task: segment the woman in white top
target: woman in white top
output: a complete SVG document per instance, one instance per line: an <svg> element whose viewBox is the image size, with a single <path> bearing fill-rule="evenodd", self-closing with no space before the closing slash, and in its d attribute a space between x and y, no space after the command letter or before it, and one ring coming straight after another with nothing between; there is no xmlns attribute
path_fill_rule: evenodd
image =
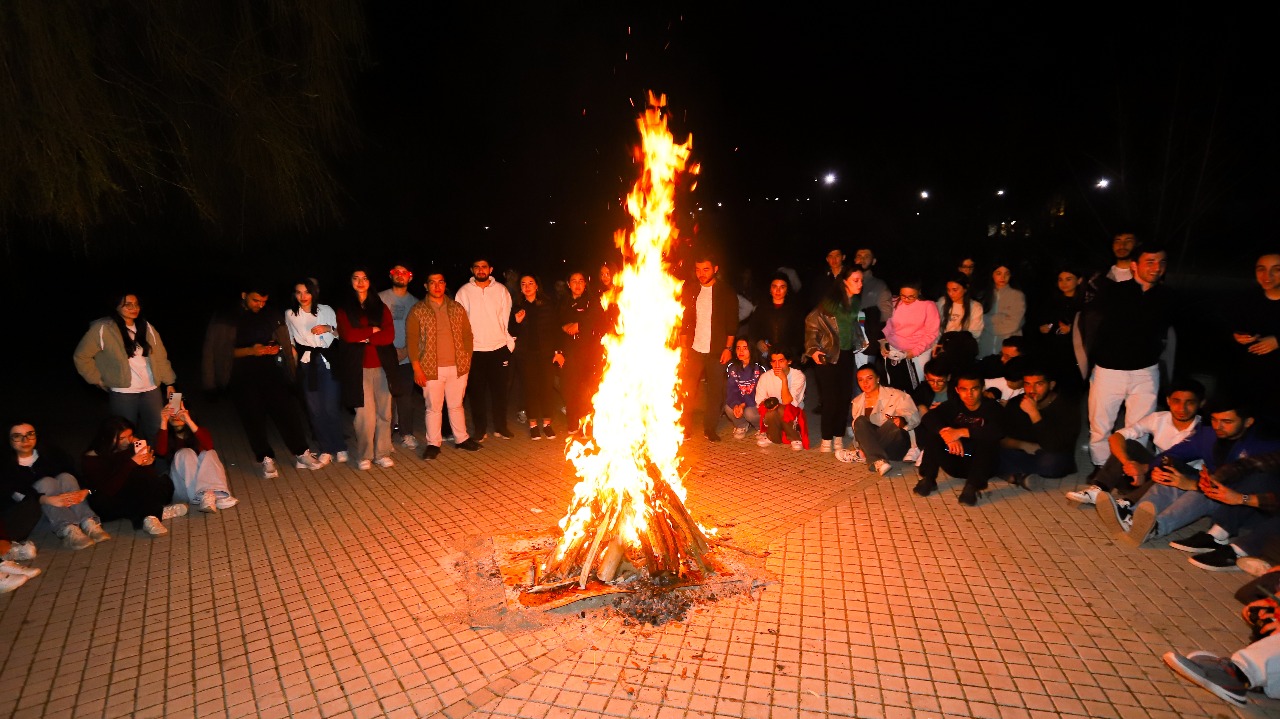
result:
<svg viewBox="0 0 1280 719"><path fill-rule="evenodd" d="M318 458L323 465L333 461L346 462L348 457L343 429L343 419L340 404L341 389L335 374L336 349L333 344L338 335L336 314L330 306L319 303L319 289L317 279L305 278L294 285L292 308L284 314L298 362L299 377L320 453Z"/></svg>
<svg viewBox="0 0 1280 719"><path fill-rule="evenodd" d="M980 357L1001 353L1002 342L1009 337L1022 334L1026 307L1024 293L1010 286L1011 268L1006 264L997 264L992 273L992 290L987 311L984 318L985 324L979 343Z"/></svg>
<svg viewBox="0 0 1280 719"><path fill-rule="evenodd" d="M108 392L110 414L127 419L135 426L153 434L159 426L161 410L165 400L161 385L172 385L177 380L158 332L141 315L141 306L137 294L122 294L115 299L113 313L92 323L76 348L73 359L78 372L85 381Z"/></svg>
<svg viewBox="0 0 1280 719"><path fill-rule="evenodd" d="M969 280L966 275L958 273L946 282L945 295L937 301L944 332L968 331L976 341L981 335L984 328L984 315L982 305L969 295Z"/></svg>

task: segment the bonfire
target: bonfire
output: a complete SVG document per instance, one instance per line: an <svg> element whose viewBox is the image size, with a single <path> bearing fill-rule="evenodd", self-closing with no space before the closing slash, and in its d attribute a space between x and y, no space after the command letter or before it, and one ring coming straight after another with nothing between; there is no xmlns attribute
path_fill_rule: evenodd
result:
<svg viewBox="0 0 1280 719"><path fill-rule="evenodd" d="M592 572L603 582L614 581L622 567L630 566L671 582L692 572L709 573L707 535L713 533L696 523L685 507L679 452L683 439L678 392L680 353L677 343L683 308L680 299L682 283L671 274L667 259L679 236L673 221L676 193L681 176L697 174L697 166L686 169L693 138L677 145L667 127L666 98L649 95L649 106L637 122L642 139L637 151L644 168L626 202L634 226L614 236L625 262L604 302L617 308L617 324L603 340L606 358L601 384L593 399L593 410L583 422L584 431L567 445L566 454L580 479L566 515L558 522L563 534L542 567L543 582L559 583L574 579L584 589Z"/></svg>

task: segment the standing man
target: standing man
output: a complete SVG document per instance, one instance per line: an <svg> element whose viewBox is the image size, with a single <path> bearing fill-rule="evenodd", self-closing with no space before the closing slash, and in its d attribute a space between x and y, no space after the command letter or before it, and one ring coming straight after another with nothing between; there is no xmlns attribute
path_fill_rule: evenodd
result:
<svg viewBox="0 0 1280 719"><path fill-rule="evenodd" d="M874 275L872 269L877 260L872 250L866 246L855 250L855 263L863 269L863 282L860 305L865 317L865 331L869 344L867 349L858 356L859 366L872 362L880 362L879 341L884 337L883 328L892 315L892 294L885 282Z"/></svg>
<svg viewBox="0 0 1280 719"><path fill-rule="evenodd" d="M400 435L402 446L412 451L420 447L415 435L415 414L414 407L417 393L412 391L413 381L412 365L406 346L406 318L419 299L408 290L413 277L412 271L405 264L396 264L390 270L391 287L378 294L392 314L395 335L393 344L399 364L392 370L399 376L388 378L389 385L401 391L398 395L393 392L393 431Z"/></svg>
<svg viewBox="0 0 1280 719"><path fill-rule="evenodd" d="M691 399L695 395L699 378L705 378L704 407L704 434L711 442L720 441L717 429L725 392L725 374L722 368L732 359L737 327L737 295L728 283L717 278L719 268L706 253L695 257L694 270L697 285L685 282L683 294L684 307L681 345L685 350L682 364L681 381L684 398L684 420L686 437L691 437Z"/></svg>
<svg viewBox="0 0 1280 719"><path fill-rule="evenodd" d="M824 299L832 284L843 271L846 258L844 251L837 247L831 247L824 258L828 269L811 283L809 291L810 295L809 307L815 306Z"/></svg>
<svg viewBox="0 0 1280 719"><path fill-rule="evenodd" d="M507 330L513 301L507 288L493 279L491 262L484 256L480 256L471 266L472 279L458 291L455 299L465 310L470 321L474 344L474 354L471 364L471 375L467 385L467 398L470 403L474 428L481 442L486 438L492 413L493 435L508 440L513 436L507 424L507 389L510 383L510 368L515 339Z"/></svg>
<svg viewBox="0 0 1280 719"><path fill-rule="evenodd" d="M1260 425L1274 433L1278 429L1277 412L1280 408L1280 253L1267 253L1259 257L1255 265L1255 276L1259 289L1242 302L1235 304L1230 326L1232 333L1231 356L1235 360L1233 390L1238 393L1248 392L1259 411Z"/></svg>
<svg viewBox="0 0 1280 719"><path fill-rule="evenodd" d="M250 284L236 309L214 316L207 329L203 354L203 388L210 391L226 387L230 389L234 404L264 479L277 477L278 473L267 433L266 418L270 416L291 454L295 456L295 468L317 469L323 466L307 447L300 410L291 386L296 369L296 364L287 327L280 312L265 308L269 295L263 286Z"/></svg>
<svg viewBox="0 0 1280 719"><path fill-rule="evenodd" d="M414 305L406 322L406 345L415 383L423 388L425 407L426 442L421 458L432 461L439 455L442 442L442 410L447 405L456 448L471 451L480 450L480 445L468 435L462 406L473 357L473 336L470 321L464 307L446 296L447 287L443 273L430 273L426 280L427 297Z"/></svg>
<svg viewBox="0 0 1280 719"><path fill-rule="evenodd" d="M1125 405L1127 423L1132 424L1156 409L1160 377L1159 364L1171 326L1173 313L1169 291L1159 284L1167 269L1166 252L1160 248L1142 248L1132 265L1133 279L1103 285L1094 302L1100 318L1090 357L1094 365L1088 398L1091 458L1095 467L1101 467L1110 455L1109 439L1121 405Z"/></svg>

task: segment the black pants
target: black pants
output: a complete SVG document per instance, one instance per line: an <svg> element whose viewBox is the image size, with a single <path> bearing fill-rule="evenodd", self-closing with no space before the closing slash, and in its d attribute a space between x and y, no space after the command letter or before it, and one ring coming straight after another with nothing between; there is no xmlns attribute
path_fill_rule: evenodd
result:
<svg viewBox="0 0 1280 719"><path fill-rule="evenodd" d="M528 353L515 358L524 400L523 408L530 423L537 423L541 420L552 418L554 411L552 400L552 371L553 365L550 358L533 356Z"/></svg>
<svg viewBox="0 0 1280 719"><path fill-rule="evenodd" d="M472 417L474 434L478 437L488 433L491 414L492 415L493 431L511 435L507 422L507 395L510 377L511 353L505 346L495 350L482 352L478 351L473 352L466 393L466 399L469 404Z"/></svg>
<svg viewBox="0 0 1280 719"><path fill-rule="evenodd" d="M844 436L849 419L853 394L855 366L853 351L841 351L841 363L833 364L829 363L816 366L815 370L821 402L821 437L824 441Z"/></svg>
<svg viewBox="0 0 1280 719"><path fill-rule="evenodd" d="M89 496L90 506L104 522L122 518L129 519L135 529L141 528L143 519L147 516L161 517L164 507L172 501L174 491L173 482L166 476L162 475L150 468L142 468L132 473L119 490L113 494L106 494L97 490Z"/></svg>
<svg viewBox="0 0 1280 719"><path fill-rule="evenodd" d="M15 503L11 497L0 498L0 539L16 542L25 541L38 523L42 516L41 506L39 502L40 495L33 490L25 491L24 499Z"/></svg>
<svg viewBox="0 0 1280 719"><path fill-rule="evenodd" d="M425 410L421 388L414 384L412 363L398 364L393 371L399 376L399 382L393 382L388 378L389 386L401 386L409 389L401 395L393 395L394 423L398 435L416 435L417 419L424 417Z"/></svg>
<svg viewBox="0 0 1280 719"><path fill-rule="evenodd" d="M599 362L591 346L583 347L569 345L565 350L565 362L560 371L561 390L565 403L567 424L570 430L577 429L581 421L591 410L591 400L598 387L599 379ZM526 412L529 418L533 417L526 407Z"/></svg>
<svg viewBox="0 0 1280 719"><path fill-rule="evenodd" d="M297 398L282 376L249 375L233 378L231 388L234 404L249 441L250 447L259 463L266 457L275 457L268 438L267 421L268 416L275 425L291 455L304 454L308 448Z"/></svg>
<svg viewBox="0 0 1280 719"><path fill-rule="evenodd" d="M917 444L923 453L919 474L923 480L936 482L940 469L945 470L949 476L965 479L965 487L981 490L986 488L990 477L995 473L998 454L998 442L976 442L967 438L960 440L966 454L962 456L950 454L939 433L941 426L934 424L929 427L922 426L917 432Z"/></svg>
<svg viewBox="0 0 1280 719"><path fill-rule="evenodd" d="M720 351L714 350L710 353L703 353L688 349L685 353L681 370L681 382L684 399L683 423L687 429L691 426L692 400L696 393L699 379L705 378L703 405L704 414L703 423L704 433L710 435L716 433L725 400L726 377L724 367L719 364Z"/></svg>
<svg viewBox="0 0 1280 719"><path fill-rule="evenodd" d="M1113 454L1106 461L1100 470L1094 476L1093 483L1097 485L1106 491L1118 490L1123 498L1130 499L1135 499L1145 493L1147 481L1145 477L1135 480L1124 474L1123 466L1119 459ZM1125 445L1126 454L1134 461L1142 464L1151 465L1154 461L1154 457L1146 446L1134 440L1126 440Z"/></svg>
<svg viewBox="0 0 1280 719"><path fill-rule="evenodd" d="M864 453L869 464L874 464L877 460L900 461L910 448L910 437L908 432L898 427L890 421L878 426L874 425L869 418L863 416L857 418L853 423L854 436L855 440Z"/></svg>

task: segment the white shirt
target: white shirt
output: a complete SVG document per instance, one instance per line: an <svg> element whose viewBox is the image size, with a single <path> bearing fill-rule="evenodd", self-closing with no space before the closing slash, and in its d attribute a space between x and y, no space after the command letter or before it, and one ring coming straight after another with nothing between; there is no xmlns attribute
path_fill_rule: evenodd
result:
<svg viewBox="0 0 1280 719"><path fill-rule="evenodd" d="M1133 274L1131 269L1123 269L1114 265L1108 270L1107 277L1113 281L1118 282L1127 281L1133 279Z"/></svg>
<svg viewBox="0 0 1280 719"><path fill-rule="evenodd" d="M1174 426L1170 411L1160 411L1152 413L1121 429L1116 432L1127 440L1142 441L1149 436L1156 449L1157 453L1163 452L1186 439L1200 425L1200 418L1197 414L1185 429L1180 430Z"/></svg>
<svg viewBox="0 0 1280 719"><path fill-rule="evenodd" d="M331 346L335 338L332 331L319 335L313 334L311 330L318 325L326 325L332 328L336 327L336 314L330 306L324 304L320 304L315 307L317 313L286 311L285 318L291 340L297 345L305 347L327 348ZM312 353L304 350L299 358L299 363L309 363ZM326 367L330 366L327 360L321 357Z"/></svg>
<svg viewBox="0 0 1280 719"><path fill-rule="evenodd" d="M123 393L141 393L148 392L157 388L151 369L149 357L144 356L142 346L137 344L133 355L128 361L130 368L130 386L126 388L112 388L112 391ZM131 338L136 338L136 327L126 327Z"/></svg>
<svg viewBox="0 0 1280 719"><path fill-rule="evenodd" d="M782 389L782 380L771 370L761 375L756 386L756 399L758 407L766 399L770 397L781 399ZM787 377L788 388L793 399L792 404L801 409L804 408L804 397L806 385L804 373L796 368L790 368Z"/></svg>
<svg viewBox="0 0 1280 719"><path fill-rule="evenodd" d="M696 302L696 319L692 346L693 350L704 354L711 353L711 318L713 307L713 291L711 286L701 286Z"/></svg>
<svg viewBox="0 0 1280 719"><path fill-rule="evenodd" d="M882 385L879 389L876 403L872 408L870 419L875 426L882 426L890 415L902 418L906 424L905 429L909 431L915 429L919 424L921 418L918 408L915 403L907 393L899 389ZM851 404L852 416L855 421L866 412L866 393L861 393L853 399Z"/></svg>
<svg viewBox="0 0 1280 719"><path fill-rule="evenodd" d="M514 350L515 338L507 332L512 303L511 294L504 285L491 278L486 286L482 287L472 278L467 284L460 288L456 294L456 301L464 307L469 318L473 334L473 351L480 352L493 351L505 346L510 350Z"/></svg>

